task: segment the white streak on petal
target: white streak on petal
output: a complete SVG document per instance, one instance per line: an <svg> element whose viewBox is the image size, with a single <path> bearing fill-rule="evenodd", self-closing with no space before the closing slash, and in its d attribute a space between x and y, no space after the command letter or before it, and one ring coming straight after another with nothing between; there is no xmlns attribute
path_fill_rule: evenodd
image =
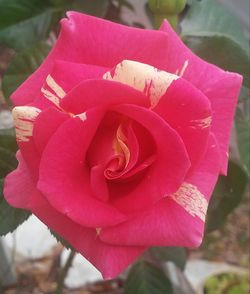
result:
<svg viewBox="0 0 250 294"><path fill-rule="evenodd" d="M48 75L46 79L46 83L44 85L41 89L41 91L43 94L45 98L46 98L57 106L59 107L60 101L66 94L64 90L63 90L61 86L59 86L51 75Z"/></svg>
<svg viewBox="0 0 250 294"><path fill-rule="evenodd" d="M15 107L12 112L12 114L16 131L16 135L17 141L28 142L33 133L33 125L36 118L39 114L41 110L35 107L27 106L18 106L20 107Z"/></svg>
<svg viewBox="0 0 250 294"><path fill-rule="evenodd" d="M96 228L96 235L99 236L101 232L102 228Z"/></svg>
<svg viewBox="0 0 250 294"><path fill-rule="evenodd" d="M190 61L186 60L183 65L182 68L176 70L176 75L180 76L181 78L183 76L188 66L189 62Z"/></svg>
<svg viewBox="0 0 250 294"><path fill-rule="evenodd" d="M74 117L78 117L83 121L87 120L87 116L85 111L84 113L79 114Z"/></svg>
<svg viewBox="0 0 250 294"><path fill-rule="evenodd" d="M192 125L191 127L194 128L200 128L202 129L210 127L212 122L212 117L210 116L207 117L202 119L192 120L190 121Z"/></svg>
<svg viewBox="0 0 250 294"><path fill-rule="evenodd" d="M46 81L49 87L55 92L58 97L63 98L66 94L64 90L63 90L61 86L59 86L51 75L48 75L46 79Z"/></svg>
<svg viewBox="0 0 250 294"><path fill-rule="evenodd" d="M113 79L110 72L106 72L103 76L103 79L108 80L113 80Z"/></svg>
<svg viewBox="0 0 250 294"><path fill-rule="evenodd" d="M172 199L185 209L191 216L200 218L204 223L207 210L208 204L208 203L205 197L197 188L197 187L189 183L184 182L178 190L178 191L171 195Z"/></svg>
<svg viewBox="0 0 250 294"><path fill-rule="evenodd" d="M128 85L146 94L150 98L152 108L156 106L160 100L160 99L165 93L173 81L179 78L177 75L173 74L163 71L161 71L149 65L134 61L129 60L125 60L118 64L115 69L114 73L108 72L103 75L103 79L115 81Z"/></svg>
<svg viewBox="0 0 250 294"><path fill-rule="evenodd" d="M184 63L182 68L181 68L179 76L181 76L181 78L184 74L188 66L189 62L187 59Z"/></svg>
<svg viewBox="0 0 250 294"><path fill-rule="evenodd" d="M46 98L56 105L59 106L60 100L58 97L48 90L47 90L43 88L41 88L41 92L44 94L45 98Z"/></svg>

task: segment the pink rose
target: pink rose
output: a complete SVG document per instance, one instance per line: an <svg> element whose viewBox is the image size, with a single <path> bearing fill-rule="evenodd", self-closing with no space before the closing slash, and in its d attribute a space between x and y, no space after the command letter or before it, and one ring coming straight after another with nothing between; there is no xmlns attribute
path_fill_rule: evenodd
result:
<svg viewBox="0 0 250 294"><path fill-rule="evenodd" d="M205 62L190 52L165 21L159 31L131 28L74 12L68 12L68 18L62 20L62 29L57 43L40 68L13 93L12 98L16 106L13 111L17 140L20 150L17 155L19 167L6 177L4 192L6 198L11 205L30 210L47 225L59 234L100 270L105 278L112 278L123 270L149 246L177 246L196 247L201 243L207 206L219 173L226 174L228 158L228 144L235 106L242 79L238 74L227 72Z"/></svg>

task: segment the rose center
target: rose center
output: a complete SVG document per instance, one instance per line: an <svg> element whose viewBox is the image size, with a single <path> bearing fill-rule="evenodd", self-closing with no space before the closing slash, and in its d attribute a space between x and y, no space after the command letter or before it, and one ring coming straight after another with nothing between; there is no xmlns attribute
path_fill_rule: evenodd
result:
<svg viewBox="0 0 250 294"><path fill-rule="evenodd" d="M129 165L131 157L131 152L129 148L128 140L123 129L124 128L122 124L120 124L117 129L112 145L114 156L107 164L106 168L104 172L105 177L110 180L118 178L123 175L126 171L126 169Z"/></svg>
<svg viewBox="0 0 250 294"><path fill-rule="evenodd" d="M106 114L99 127L87 153L87 161L89 166L91 187L93 191L97 191L94 194L98 194L102 192L97 192L98 186L106 193L105 200L107 200L112 183L126 184L129 181L139 181L141 174L146 172L154 162L156 150L153 138L146 129L134 121L117 113L111 112ZM104 197L96 196L101 199Z"/></svg>

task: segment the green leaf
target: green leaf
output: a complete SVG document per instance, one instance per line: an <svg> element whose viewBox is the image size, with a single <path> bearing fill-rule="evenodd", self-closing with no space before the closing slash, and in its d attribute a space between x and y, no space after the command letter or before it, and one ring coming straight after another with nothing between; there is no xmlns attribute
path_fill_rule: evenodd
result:
<svg viewBox="0 0 250 294"><path fill-rule="evenodd" d="M186 36L207 37L226 37L232 40L241 47L248 53L249 48L248 41L244 35L243 30L241 26L233 15L214 0L204 0L199 2L194 2L181 24L182 32L182 37L185 38Z"/></svg>
<svg viewBox="0 0 250 294"><path fill-rule="evenodd" d="M237 137L238 145L241 161L243 163L244 167L250 176L250 107L249 90L247 96L243 95L241 95L241 99L238 107L237 108L235 120L235 124L237 133Z"/></svg>
<svg viewBox="0 0 250 294"><path fill-rule="evenodd" d="M149 249L151 250L150 251L153 256L154 257L162 261L168 261L172 262L177 266L183 271L185 268L187 256L186 251L184 248L180 247L153 247Z"/></svg>
<svg viewBox="0 0 250 294"><path fill-rule="evenodd" d="M225 221L227 217L240 203L244 194L247 185L248 179L246 174L242 168L239 165L232 161L229 161L228 174L227 176L220 176L219 180L216 186L211 200L209 206L208 211L207 228L206 226L207 232L210 232L217 229L221 227Z"/></svg>
<svg viewBox="0 0 250 294"><path fill-rule="evenodd" d="M173 290L172 286L169 280L166 276L163 271L144 260L140 260L135 264L134 264L130 271L127 279L124 286L124 294L172 294Z"/></svg>
<svg viewBox="0 0 250 294"><path fill-rule="evenodd" d="M22 52L18 53L8 67L3 79L2 86L4 95L7 100L10 95L31 73L35 71L42 62L49 52L50 48L47 44L41 43L29 49Z"/></svg>
<svg viewBox="0 0 250 294"><path fill-rule="evenodd" d="M223 36L208 36L201 37L193 36L189 36L184 39L187 46L196 54L203 59L220 67L227 71L231 71L240 73L244 78L244 84L248 87L250 86L249 67L249 57L247 53L236 43L231 39L227 37Z"/></svg>
<svg viewBox="0 0 250 294"><path fill-rule="evenodd" d="M15 132L14 128L11 128L7 129L0 129L0 136L6 135L10 136L15 137ZM1 139L0 141L1 143Z"/></svg>
<svg viewBox="0 0 250 294"><path fill-rule="evenodd" d="M82 12L96 16L102 17L105 16L106 13L109 5L109 0L96 0L86 1L78 0L74 0L71 6L72 9L78 11Z"/></svg>
<svg viewBox="0 0 250 294"><path fill-rule="evenodd" d="M8 1L4 0L0 0L0 43L4 43L8 46L17 50L21 50L27 48L44 39L48 36L52 19L53 13L55 9L48 1L44 0L10 0Z"/></svg>
<svg viewBox="0 0 250 294"><path fill-rule="evenodd" d="M5 132L1 129L0 136L0 178L1 178L5 177L8 173L16 168L17 164L17 162L15 154L18 148L16 142L15 136L11 135L10 133L11 131L9 130L9 135L6 130Z"/></svg>
<svg viewBox="0 0 250 294"><path fill-rule="evenodd" d="M12 232L21 224L32 214L26 210L14 208L12 207L8 204L3 196L3 179L0 179L0 236L6 235L7 233Z"/></svg>
<svg viewBox="0 0 250 294"><path fill-rule="evenodd" d="M3 148L0 145L0 177L4 177L5 176L10 172L16 168L17 164L16 158L15 157L15 153L12 152L7 149Z"/></svg>

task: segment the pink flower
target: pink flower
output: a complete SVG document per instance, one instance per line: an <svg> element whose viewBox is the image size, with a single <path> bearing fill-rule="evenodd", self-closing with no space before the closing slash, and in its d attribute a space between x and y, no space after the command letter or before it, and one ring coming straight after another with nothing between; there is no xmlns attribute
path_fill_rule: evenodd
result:
<svg viewBox="0 0 250 294"><path fill-rule="evenodd" d="M57 43L40 68L13 93L12 98L16 106L13 111L17 140L20 150L17 155L19 167L6 177L4 192L6 198L11 205L30 210L48 226L61 235L102 272L104 278L112 278L123 270L150 245L198 247L202 239L207 206L219 173L226 173L228 158L228 144L235 106L242 79L238 74L226 72L200 59L186 48L166 21L159 31L131 28L74 12L68 12L68 18L62 20L62 29Z"/></svg>

